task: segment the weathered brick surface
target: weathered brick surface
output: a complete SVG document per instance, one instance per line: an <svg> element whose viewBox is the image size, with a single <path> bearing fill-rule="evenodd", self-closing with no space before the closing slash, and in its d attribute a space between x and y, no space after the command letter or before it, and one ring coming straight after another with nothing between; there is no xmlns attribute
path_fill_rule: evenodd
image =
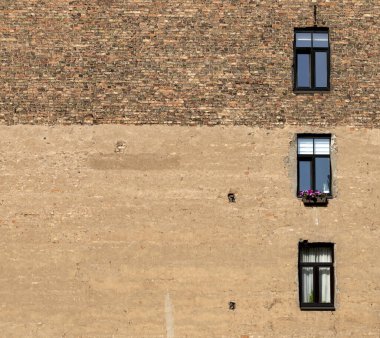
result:
<svg viewBox="0 0 380 338"><path fill-rule="evenodd" d="M296 132L314 130L303 128L264 129L240 126L207 128L154 126L103 126L58 127L34 126L0 127L0 152L0 337L135 338L170 338L170 322L175 338L238 338L246 336L253 338L349 338L378 337L380 308L379 221L380 130L354 129L348 127L332 128L336 150L333 160L336 171L333 178L338 194L326 208L307 208L295 196L295 148L290 144ZM335 242L336 312L301 312L298 304L297 245L300 238L312 241L330 241ZM227 194L231 190L237 194L236 203L228 203ZM229 310L229 301L236 301L236 311Z"/></svg>
<svg viewBox="0 0 380 338"><path fill-rule="evenodd" d="M173 1L137 0L79 1L57 0L0 0L0 48L1 58L0 81L0 121L4 124L24 124L120 123L137 124L241 124L271 127L292 124L327 126L334 125L380 126L379 108L380 4L376 0L328 1L219 1L193 0ZM293 28L313 25L313 4L318 4L318 25L330 27L332 55L331 92L322 94L294 94L292 90Z"/></svg>

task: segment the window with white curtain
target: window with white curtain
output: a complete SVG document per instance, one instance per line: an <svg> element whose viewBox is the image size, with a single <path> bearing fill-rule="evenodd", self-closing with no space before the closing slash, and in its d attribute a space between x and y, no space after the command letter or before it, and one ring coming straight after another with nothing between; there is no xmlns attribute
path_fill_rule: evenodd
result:
<svg viewBox="0 0 380 338"><path fill-rule="evenodd" d="M306 241L299 243L299 275L300 297L300 303L301 309L310 310L321 309L330 310L334 310L334 248L332 243L310 243Z"/></svg>
<svg viewBox="0 0 380 338"><path fill-rule="evenodd" d="M297 138L297 148L298 170L298 183L297 196L302 191L309 190L318 191L331 197L331 185L332 181L331 176L331 163L330 158L331 138L331 134L321 134L317 135L311 134L299 134Z"/></svg>

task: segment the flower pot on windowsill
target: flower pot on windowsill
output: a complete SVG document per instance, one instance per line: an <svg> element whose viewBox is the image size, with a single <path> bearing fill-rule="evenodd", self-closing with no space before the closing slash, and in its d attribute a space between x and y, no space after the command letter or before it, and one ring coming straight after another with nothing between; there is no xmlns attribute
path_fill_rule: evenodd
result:
<svg viewBox="0 0 380 338"><path fill-rule="evenodd" d="M305 196L307 197L302 197L302 201L304 204L311 205L326 205L328 202L327 196L319 197L309 197Z"/></svg>
<svg viewBox="0 0 380 338"><path fill-rule="evenodd" d="M308 190L304 191L300 191L298 195L298 197L302 198L303 203L306 205L327 205L328 201L326 192L325 194L317 190L316 191L312 190Z"/></svg>

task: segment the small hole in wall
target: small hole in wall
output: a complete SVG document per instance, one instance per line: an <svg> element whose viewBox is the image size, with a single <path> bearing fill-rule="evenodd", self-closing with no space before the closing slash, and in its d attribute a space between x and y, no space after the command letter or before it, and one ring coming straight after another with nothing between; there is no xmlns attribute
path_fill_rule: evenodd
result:
<svg viewBox="0 0 380 338"><path fill-rule="evenodd" d="M91 125L95 124L95 117L91 114L87 114L83 119L82 125L83 124L87 125Z"/></svg>
<svg viewBox="0 0 380 338"><path fill-rule="evenodd" d="M228 200L230 203L234 203L236 202L236 198L234 193L228 193Z"/></svg>
<svg viewBox="0 0 380 338"><path fill-rule="evenodd" d="M236 308L236 303L231 301L230 303L229 301L229 310L235 310Z"/></svg>
<svg viewBox="0 0 380 338"><path fill-rule="evenodd" d="M123 153L125 151L126 147L126 142L124 141L117 141L114 151L117 153Z"/></svg>

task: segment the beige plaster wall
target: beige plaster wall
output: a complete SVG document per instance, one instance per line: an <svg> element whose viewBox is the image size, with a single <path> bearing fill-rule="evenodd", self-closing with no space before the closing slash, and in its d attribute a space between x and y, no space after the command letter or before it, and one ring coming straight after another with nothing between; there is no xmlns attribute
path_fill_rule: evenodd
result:
<svg viewBox="0 0 380 338"><path fill-rule="evenodd" d="M4 126L0 128L0 250L0 337L313 337L378 337L380 317L379 218L380 130L356 129L347 127L325 130L289 127L274 130L242 127L102 126L81 127ZM333 132L335 139L333 162L336 196L326 208L306 208L295 196L295 148L292 143L296 132ZM336 263L336 312L301 312L298 305L297 244L300 239L335 242ZM231 190L237 194L237 203L228 203L227 195ZM228 301L236 302L236 311L228 310Z"/></svg>

